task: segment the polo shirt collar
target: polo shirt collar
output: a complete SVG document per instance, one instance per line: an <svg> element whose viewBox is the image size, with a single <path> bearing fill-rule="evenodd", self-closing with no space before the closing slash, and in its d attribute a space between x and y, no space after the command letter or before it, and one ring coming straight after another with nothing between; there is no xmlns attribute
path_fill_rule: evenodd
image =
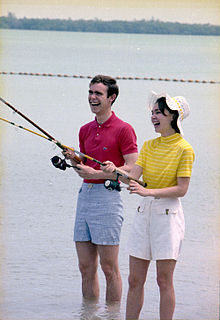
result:
<svg viewBox="0 0 220 320"><path fill-rule="evenodd" d="M93 127L95 128L99 126L106 127L110 127L116 119L117 118L114 112L112 110L112 114L108 120L101 124L98 123L96 117L93 123Z"/></svg>

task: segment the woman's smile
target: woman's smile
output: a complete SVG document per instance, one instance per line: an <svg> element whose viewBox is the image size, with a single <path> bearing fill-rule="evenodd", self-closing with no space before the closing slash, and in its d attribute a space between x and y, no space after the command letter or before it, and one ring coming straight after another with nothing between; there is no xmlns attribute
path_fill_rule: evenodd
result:
<svg viewBox="0 0 220 320"><path fill-rule="evenodd" d="M169 113L168 110L165 110L165 114L163 114L160 110L157 103L152 110L152 113L151 120L156 132L161 133L162 136L167 136L172 134L176 132L175 131L172 127L171 125L172 117L173 117L172 114Z"/></svg>

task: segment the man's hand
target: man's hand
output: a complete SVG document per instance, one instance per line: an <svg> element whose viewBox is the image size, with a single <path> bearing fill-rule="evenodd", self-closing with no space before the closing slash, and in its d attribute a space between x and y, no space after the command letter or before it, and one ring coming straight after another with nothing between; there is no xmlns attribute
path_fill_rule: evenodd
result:
<svg viewBox="0 0 220 320"><path fill-rule="evenodd" d="M106 165L102 166L101 165L101 169L103 170L103 172L109 173L113 173L117 168L114 164L113 162L109 161L105 161L104 164Z"/></svg>
<svg viewBox="0 0 220 320"><path fill-rule="evenodd" d="M86 179L96 179L97 177L97 170L94 169L90 167L83 164L77 164L76 167L80 170L76 170L76 171L81 178Z"/></svg>
<svg viewBox="0 0 220 320"><path fill-rule="evenodd" d="M74 157L77 155L74 153L75 152L69 149L64 149L62 152L62 153L65 157L67 160L74 160Z"/></svg>

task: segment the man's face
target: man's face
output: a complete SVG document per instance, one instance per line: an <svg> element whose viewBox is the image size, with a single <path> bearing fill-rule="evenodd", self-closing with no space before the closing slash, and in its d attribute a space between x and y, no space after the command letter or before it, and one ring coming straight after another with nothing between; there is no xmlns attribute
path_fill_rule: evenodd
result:
<svg viewBox="0 0 220 320"><path fill-rule="evenodd" d="M107 91L108 87L101 83L94 83L96 84L92 84L89 89L88 99L91 110L91 111L97 115L102 115L109 111L111 108L112 101L115 99L115 95L113 94L112 96L108 97L107 96Z"/></svg>

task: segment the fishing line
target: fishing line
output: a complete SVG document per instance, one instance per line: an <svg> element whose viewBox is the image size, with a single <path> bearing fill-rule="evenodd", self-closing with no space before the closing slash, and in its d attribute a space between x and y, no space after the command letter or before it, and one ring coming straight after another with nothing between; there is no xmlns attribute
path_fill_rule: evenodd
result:
<svg viewBox="0 0 220 320"><path fill-rule="evenodd" d="M57 146L63 150L67 149L65 148L67 147L63 145L53 137L47 132L38 125L25 115L9 103L6 101L1 97L0 96L0 101L1 101L10 108L16 113L20 115L22 117L27 121L30 123L40 131L47 137L48 137L48 140L54 142ZM83 161L77 156L75 156L74 159L77 163L81 163ZM69 148L70 149L74 151L73 149ZM29 129L26 130L29 131ZM35 134L37 134L36 131Z"/></svg>
<svg viewBox="0 0 220 320"><path fill-rule="evenodd" d="M68 149L69 149L81 156L99 164L102 166L105 166L105 163L104 163L77 150L61 143L54 138L48 133L34 122L18 110L16 109L10 104L0 97L0 101L1 101L17 113L43 133L45 134L43 135L38 133L34 131L17 124L4 118L0 117L0 121L1 120L17 127L24 130L43 138L54 143L63 150ZM146 183L142 181L129 176L124 172L117 168L114 172L118 175L123 177L126 179L135 181L141 185L145 187L146 187ZM78 163L82 163L82 159L75 155L74 160ZM54 165L53 159L53 157L51 160ZM55 162L58 161L57 158ZM75 168L79 169L78 167ZM69 166L68 164L67 167Z"/></svg>

